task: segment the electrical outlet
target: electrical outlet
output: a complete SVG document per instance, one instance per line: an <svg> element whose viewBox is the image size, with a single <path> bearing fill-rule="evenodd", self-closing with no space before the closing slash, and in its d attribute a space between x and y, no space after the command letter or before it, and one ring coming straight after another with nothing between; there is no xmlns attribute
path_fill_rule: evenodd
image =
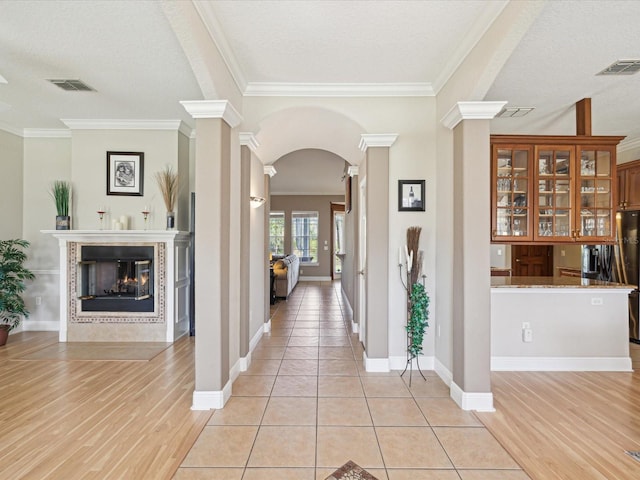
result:
<svg viewBox="0 0 640 480"><path fill-rule="evenodd" d="M498 256L502 256L502 249L497 249L497 254Z"/></svg>
<svg viewBox="0 0 640 480"><path fill-rule="evenodd" d="M36 296L35 299L35 304L37 305L41 305L42 303L42 297L40 296Z"/></svg>
<svg viewBox="0 0 640 480"><path fill-rule="evenodd" d="M522 336L523 342L528 343L533 341L532 329L528 328L529 329L523 329L522 334Z"/></svg>

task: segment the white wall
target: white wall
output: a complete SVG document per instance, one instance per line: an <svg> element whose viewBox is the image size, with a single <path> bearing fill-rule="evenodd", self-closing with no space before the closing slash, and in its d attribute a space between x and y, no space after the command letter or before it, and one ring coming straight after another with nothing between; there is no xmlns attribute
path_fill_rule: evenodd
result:
<svg viewBox="0 0 640 480"><path fill-rule="evenodd" d="M109 213L105 217L105 228L111 228L112 219L125 215L129 215L130 229L144 229L144 222L141 212L145 205L151 206L148 229L166 229L166 209L154 175L168 164L176 170L187 165L188 155L179 163L178 131L174 130L73 130L72 135L72 176L73 190L72 229L99 229L99 221L96 210L99 205L106 205ZM144 152L144 196L115 196L106 194L106 151ZM188 224L188 191L182 189L176 214L177 225L184 229ZM189 172L183 172L187 179Z"/></svg>
<svg viewBox="0 0 640 480"><path fill-rule="evenodd" d="M24 152L24 179L25 183L24 202L24 222L23 236L31 242L29 265L36 275L36 280L28 286L25 302L32 315L23 323L24 330L57 330L59 315L59 252L58 241L49 235L41 234L40 230L55 229L55 219L56 213L55 204L49 193L53 180L71 180L71 138L26 138ZM41 300L40 306L35 303L38 296Z"/></svg>
<svg viewBox="0 0 640 480"><path fill-rule="evenodd" d="M16 135L0 130L0 168L2 173L0 177L0 205L2 205L2 219L0 223L0 239L22 238L23 197L23 139Z"/></svg>
<svg viewBox="0 0 640 480"><path fill-rule="evenodd" d="M573 288L492 288L491 341L492 370L615 370L625 366L630 367L628 332L628 290L621 289ZM528 322L533 334L533 342L522 342L522 322Z"/></svg>

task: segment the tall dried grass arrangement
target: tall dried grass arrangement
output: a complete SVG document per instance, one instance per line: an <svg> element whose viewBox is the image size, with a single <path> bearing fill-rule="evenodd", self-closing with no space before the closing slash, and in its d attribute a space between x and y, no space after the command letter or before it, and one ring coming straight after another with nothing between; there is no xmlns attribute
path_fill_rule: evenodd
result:
<svg viewBox="0 0 640 480"><path fill-rule="evenodd" d="M423 254L419 249L419 242L421 231L421 227L417 226L412 226L407 229L406 244L409 253L413 252L413 267L411 273L411 285L417 283L419 278L420 278L423 258Z"/></svg>
<svg viewBox="0 0 640 480"><path fill-rule="evenodd" d="M178 175L171 166L166 166L164 170L155 173L155 177L162 194L163 199L167 212L175 212L175 207L177 200L179 188L179 179Z"/></svg>

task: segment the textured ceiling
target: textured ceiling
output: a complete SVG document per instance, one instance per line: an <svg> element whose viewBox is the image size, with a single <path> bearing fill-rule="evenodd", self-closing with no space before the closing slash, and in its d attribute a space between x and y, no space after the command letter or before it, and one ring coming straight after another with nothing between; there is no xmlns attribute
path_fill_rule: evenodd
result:
<svg viewBox="0 0 640 480"><path fill-rule="evenodd" d="M191 65L162 9L169 5L187 2L114 0L54 1L4 0L0 2L0 127L16 132L28 129L65 128L60 119L179 119L194 125L178 101L203 98ZM440 1L385 0L319 1L198 1L194 3L220 49L241 91L250 94L255 86L345 84L359 87L383 84L390 89L416 84L437 93L507 3L502 0ZM640 23L640 1L566 1L547 1L486 94L486 100L507 100L510 106L537 107L527 117L493 120L493 133L542 133L571 134L575 132L574 103L583 97L592 97L594 134L627 135L628 139L640 140L640 74L622 77L599 77L595 74L617 59L640 57L637 28ZM94 92L66 93L45 81L49 78L80 78L98 91ZM272 163L283 149L271 148L268 161ZM319 146L294 145L296 149Z"/></svg>

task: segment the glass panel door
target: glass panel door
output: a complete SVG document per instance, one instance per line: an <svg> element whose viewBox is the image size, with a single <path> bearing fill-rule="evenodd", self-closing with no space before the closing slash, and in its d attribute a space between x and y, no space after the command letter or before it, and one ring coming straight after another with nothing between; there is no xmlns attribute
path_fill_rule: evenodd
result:
<svg viewBox="0 0 640 480"><path fill-rule="evenodd" d="M608 150L594 149L590 150L580 149L580 177L578 197L579 211L579 217L576 228L581 241L589 240L600 241L613 238L613 219L614 211L613 204L612 185L614 180L612 176L612 153Z"/></svg>
<svg viewBox="0 0 640 480"><path fill-rule="evenodd" d="M529 191L530 178L529 159L529 150L514 148L498 148L494 160L494 186L495 196L493 237L503 239L507 237L513 237L517 240L523 240L530 236L529 220L530 216Z"/></svg>
<svg viewBox="0 0 640 480"><path fill-rule="evenodd" d="M569 147L543 147L536 148L535 163L537 194L537 215L534 221L536 228L534 235L536 239L555 241L572 241L573 231L571 190L573 173L572 166L573 149Z"/></svg>

